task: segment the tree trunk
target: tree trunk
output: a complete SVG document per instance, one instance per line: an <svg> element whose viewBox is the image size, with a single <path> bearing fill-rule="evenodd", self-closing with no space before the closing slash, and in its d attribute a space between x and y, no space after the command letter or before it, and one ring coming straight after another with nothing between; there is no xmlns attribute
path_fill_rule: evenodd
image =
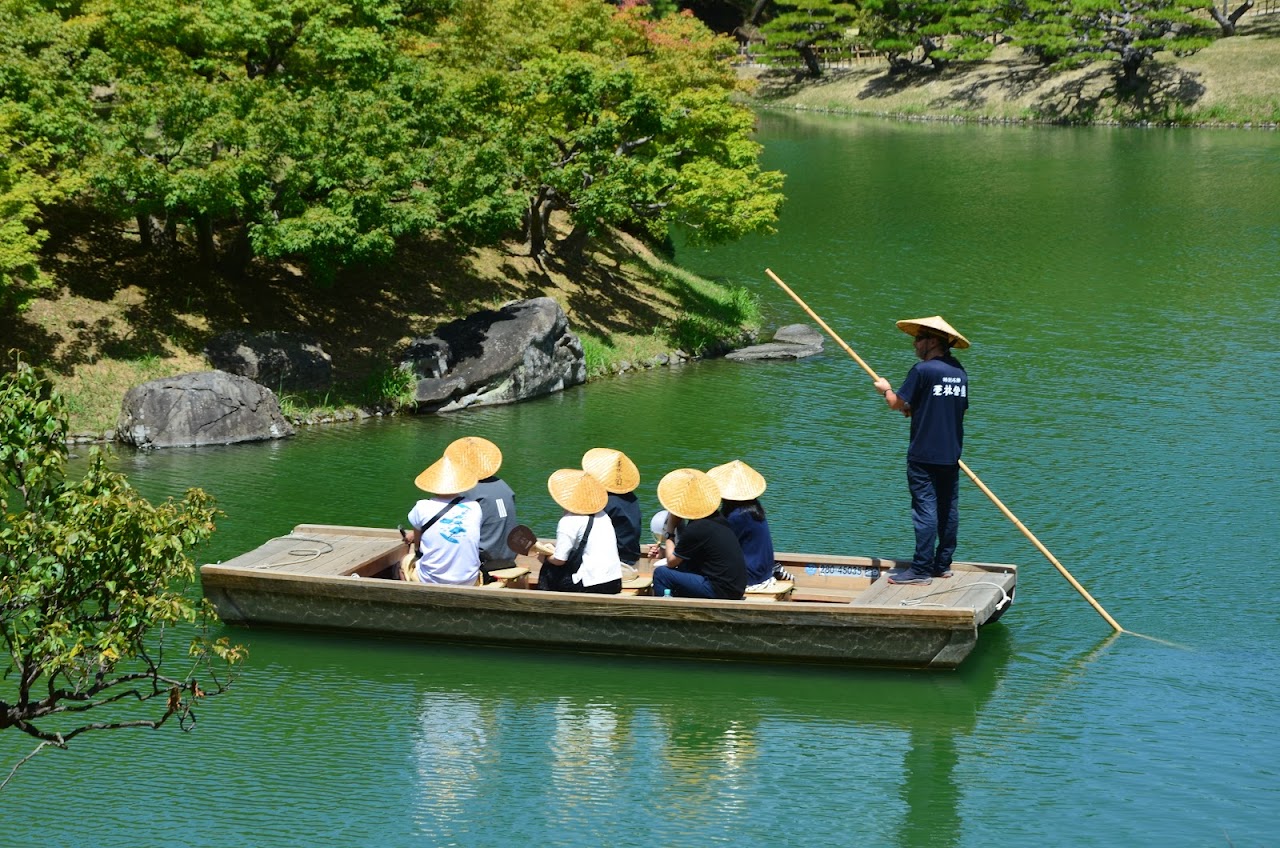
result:
<svg viewBox="0 0 1280 848"><path fill-rule="evenodd" d="M584 224L575 224L569 234L559 243L557 253L567 259L574 260L580 259L590 239L590 227Z"/></svg>
<svg viewBox="0 0 1280 848"><path fill-rule="evenodd" d="M168 215L165 220L163 229L164 247L167 252L172 253L176 252L178 244L176 219L172 215Z"/></svg>
<svg viewBox="0 0 1280 848"><path fill-rule="evenodd" d="M529 256L540 261L544 257L547 251L547 240L548 228L554 190L543 185L531 200L525 215L525 224L526 234L529 246Z"/></svg>
<svg viewBox="0 0 1280 848"><path fill-rule="evenodd" d="M206 268L213 268L216 262L216 253L213 224L211 216L206 213L200 213L195 216L195 226L197 234L197 246L201 264Z"/></svg>
<svg viewBox="0 0 1280 848"><path fill-rule="evenodd" d="M243 272L252 260L254 255L252 244L249 237L248 226L242 224L237 229L234 236L231 240L230 246L224 249L223 260L225 267L229 270L235 272Z"/></svg>
<svg viewBox="0 0 1280 848"><path fill-rule="evenodd" d="M808 69L810 77L815 79L822 77L822 71L817 54L811 43L803 43L798 46L800 55Z"/></svg>
<svg viewBox="0 0 1280 848"><path fill-rule="evenodd" d="M1139 74L1139 70L1146 56L1142 50L1126 47L1121 52L1122 76L1117 87L1122 91L1131 92L1138 90L1141 80Z"/></svg>
<svg viewBox="0 0 1280 848"><path fill-rule="evenodd" d="M1237 35L1237 24L1239 20L1247 11L1253 7L1255 0L1246 0L1236 10L1228 15L1225 11L1225 2L1223 9L1217 8L1216 4L1209 7L1208 11L1221 28L1223 37L1229 37Z"/></svg>
<svg viewBox="0 0 1280 848"><path fill-rule="evenodd" d="M138 214L136 217L136 222L139 234L140 244L144 251L149 252L155 247L156 239L154 229L154 219L148 214Z"/></svg>

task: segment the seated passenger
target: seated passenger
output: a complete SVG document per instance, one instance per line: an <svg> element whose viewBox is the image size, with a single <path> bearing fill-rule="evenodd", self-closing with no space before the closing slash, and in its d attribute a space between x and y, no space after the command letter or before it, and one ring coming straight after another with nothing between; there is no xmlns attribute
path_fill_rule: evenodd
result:
<svg viewBox="0 0 1280 848"><path fill-rule="evenodd" d="M672 596L717 599L742 599L747 585L746 565L741 545L729 524L717 511L721 498L718 486L706 473L693 469L679 469L664 476L658 486L658 499L670 513L685 520L675 539L668 537L662 546L667 564L654 568L652 590L654 595L663 597L669 589Z"/></svg>
<svg viewBox="0 0 1280 848"><path fill-rule="evenodd" d="M601 482L608 494L608 499L603 510L612 523L617 541L618 557L625 567L624 574L629 571L635 577L635 565L640 557L641 512L638 500L634 492L640 481L640 475L634 463L621 451L605 448L593 448L585 453L582 459L582 468Z"/></svg>
<svg viewBox="0 0 1280 848"><path fill-rule="evenodd" d="M606 594L618 594L621 590L622 575L613 525L602 510L607 500L607 493L601 483L588 472L577 469L560 469L552 474L548 481L548 488L553 498L565 511L558 523L554 555L540 554L542 565L538 586L544 590Z"/></svg>
<svg viewBox="0 0 1280 848"><path fill-rule="evenodd" d="M466 500L464 493L476 486L477 478L468 466L444 456L424 470L415 480L415 485L434 496L417 502L407 517L414 530L409 543L412 551L417 552L416 579L423 583L462 585L476 585L479 575L479 544L481 529L481 507L473 501Z"/></svg>
<svg viewBox="0 0 1280 848"><path fill-rule="evenodd" d="M768 485L762 475L740 460L735 461L710 469L707 473L718 485L722 496L721 513L735 533L743 550L747 571L748 591L767 591L775 581L775 551L764 509L758 499Z"/></svg>
<svg viewBox="0 0 1280 848"><path fill-rule="evenodd" d="M476 436L468 436L453 441L445 450L444 455L469 466L479 479L479 483L466 493L466 499L479 503L482 518L479 551L482 571L486 574L491 571L515 567L515 552L510 549L506 541L511 530L520 523L516 516L515 497L512 488L496 475L502 463L502 452L492 441Z"/></svg>

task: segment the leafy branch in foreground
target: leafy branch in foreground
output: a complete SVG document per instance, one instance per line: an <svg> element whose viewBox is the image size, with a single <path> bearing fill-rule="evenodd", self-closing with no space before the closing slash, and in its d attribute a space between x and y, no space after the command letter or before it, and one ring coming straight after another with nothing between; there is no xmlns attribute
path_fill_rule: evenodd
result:
<svg viewBox="0 0 1280 848"><path fill-rule="evenodd" d="M207 602L193 602L185 593L196 573L189 551L212 534L216 509L206 493L193 488L180 500L151 504L128 484L124 476L109 469L102 453L94 449L86 475L79 482L65 479L67 425L65 403L33 369L19 361L15 370L0 377L0 626L5 654L0 689L0 732L12 727L41 741L35 751L16 765L0 784L2 789L21 765L47 746L63 747L84 732L134 727L159 728L173 717L185 731L194 725L197 701L226 691L244 654L243 648L206 635L215 618ZM182 657L166 657L165 638L180 630L194 632Z"/></svg>

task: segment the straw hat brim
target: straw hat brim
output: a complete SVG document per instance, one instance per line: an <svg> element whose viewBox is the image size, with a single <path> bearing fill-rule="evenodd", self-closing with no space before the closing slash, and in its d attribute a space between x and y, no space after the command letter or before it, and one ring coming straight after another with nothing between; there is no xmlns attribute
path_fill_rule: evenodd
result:
<svg viewBox="0 0 1280 848"><path fill-rule="evenodd" d="M494 475L501 466L503 458L501 451L493 442L478 436L467 436L455 440L446 447L444 454L471 467L480 480Z"/></svg>
<svg viewBox="0 0 1280 848"><path fill-rule="evenodd" d="M580 469L559 469L548 478L548 489L555 502L564 509L572 513L584 515L592 515L603 509L608 499L608 494L603 485L592 474Z"/></svg>
<svg viewBox="0 0 1280 848"><path fill-rule="evenodd" d="M479 478L469 466L448 456L443 456L417 476L414 482L419 489L437 495L453 495L468 491L476 486Z"/></svg>
<svg viewBox="0 0 1280 848"><path fill-rule="evenodd" d="M640 481L640 475L637 466L622 451L606 448L594 448L587 451L582 458L582 468L601 482L608 493L625 494L634 491Z"/></svg>
<svg viewBox="0 0 1280 848"><path fill-rule="evenodd" d="M734 460L711 469L706 473L717 483L722 499L736 501L749 501L758 498L767 488L766 479L742 460Z"/></svg>
<svg viewBox="0 0 1280 848"><path fill-rule="evenodd" d="M970 347L970 342L944 319L940 316L933 316L924 318L898 320L895 325L905 333L914 337L919 333L921 329L926 329L946 337L952 347L959 349L965 349Z"/></svg>
<svg viewBox="0 0 1280 848"><path fill-rule="evenodd" d="M719 508L721 497L719 488L713 479L705 473L696 469L685 468L673 471L664 476L657 486L658 498L663 507L680 518L691 520L703 518L712 514Z"/></svg>

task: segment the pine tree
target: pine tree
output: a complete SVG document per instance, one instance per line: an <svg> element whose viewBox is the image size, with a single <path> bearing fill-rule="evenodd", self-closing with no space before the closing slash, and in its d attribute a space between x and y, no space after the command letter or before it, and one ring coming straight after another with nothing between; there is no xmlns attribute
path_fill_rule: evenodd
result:
<svg viewBox="0 0 1280 848"><path fill-rule="evenodd" d="M1101 58L1119 62L1120 88L1132 90L1140 84L1139 71L1143 64L1159 51L1169 51L1181 55L1192 53L1212 43L1213 22L1200 12L1211 6L1211 0L1025 0L1026 12L1011 32L1018 43L1059 68L1077 67Z"/></svg>
<svg viewBox="0 0 1280 848"><path fill-rule="evenodd" d="M822 75L819 53L823 47L846 44L861 18L861 12L857 3L838 0L790 0L790 2L776 4L775 16L760 27L767 40L764 54L767 60L780 64L798 55L811 77L816 78Z"/></svg>

